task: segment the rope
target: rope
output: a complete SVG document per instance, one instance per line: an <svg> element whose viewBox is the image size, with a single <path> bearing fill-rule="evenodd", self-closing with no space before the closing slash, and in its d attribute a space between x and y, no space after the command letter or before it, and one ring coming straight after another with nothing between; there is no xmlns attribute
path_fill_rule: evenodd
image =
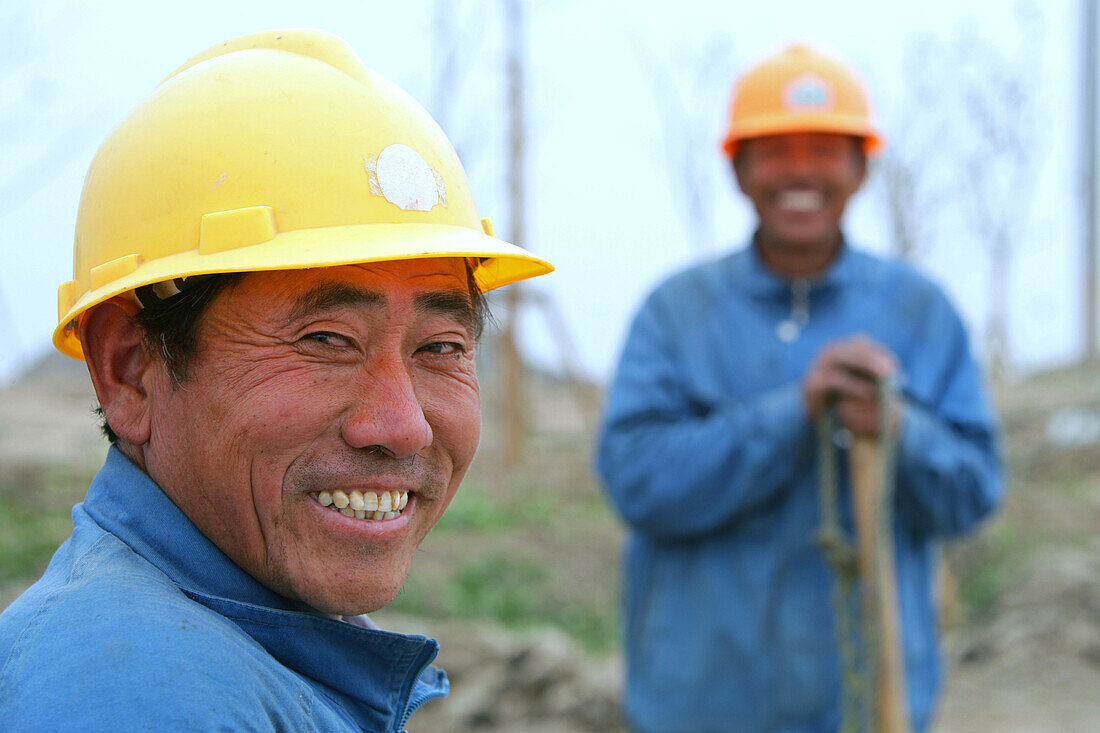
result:
<svg viewBox="0 0 1100 733"><path fill-rule="evenodd" d="M821 525L818 534L818 542L836 580L832 593L836 634L841 663L841 733L873 733L876 729L877 698L875 684L878 674L879 644L894 642L881 639L881 621L873 611L861 612L859 581L868 582L876 576L881 558L891 556L882 552L882 543L892 542L894 477L896 446L896 429L891 411L892 385L880 379L877 383L882 428L878 439L882 470L880 511L875 520L877 543L872 558L871 579L860 579L854 545L842 528L839 517L837 454L841 430L837 423L835 398L830 397L816 423Z"/></svg>

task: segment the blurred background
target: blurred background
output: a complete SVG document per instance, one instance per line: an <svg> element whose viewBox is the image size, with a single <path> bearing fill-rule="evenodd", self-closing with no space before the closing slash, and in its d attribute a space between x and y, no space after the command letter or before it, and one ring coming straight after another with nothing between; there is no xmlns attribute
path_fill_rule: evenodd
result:
<svg viewBox="0 0 1100 733"><path fill-rule="evenodd" d="M198 0L173 5L119 0L9 0L0 6L0 312L0 608L32 581L69 530L68 507L79 501L105 450L90 413L95 401L82 365L50 351L58 284L71 278L72 233L83 177L99 142L156 84L191 55L232 36L274 27L318 27L343 35L364 61L420 100L444 127L466 166L482 215L492 217L497 233L553 261L559 271L493 300L497 325L480 350L485 430L478 462L452 507L419 555L403 593L377 620L385 627L435 634L445 646L440 661L452 673L453 695L413 716L410 731L601 731L616 730L619 526L590 471L592 440L601 398L633 312L643 295L671 271L746 243L752 222L718 147L732 80L741 69L792 42L805 41L857 68L869 88L888 145L849 210L846 229L856 246L906 259L944 286L963 315L988 374L1006 431L1011 476L1007 508L978 535L948 548L942 587L949 678L937 730L1089 730L1100 717L1100 543L1100 371L1096 358L1096 0L887 3L855 0L734 3L711 0L541 0L237 2Z"/></svg>

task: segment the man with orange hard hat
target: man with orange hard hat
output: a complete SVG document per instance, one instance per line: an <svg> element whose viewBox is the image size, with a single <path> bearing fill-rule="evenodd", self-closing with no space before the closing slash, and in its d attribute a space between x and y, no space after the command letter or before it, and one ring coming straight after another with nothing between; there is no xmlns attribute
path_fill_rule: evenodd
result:
<svg viewBox="0 0 1100 733"><path fill-rule="evenodd" d="M176 70L114 130L95 155L86 179L76 225L73 279L60 285L54 343L63 353L86 362L111 447L83 502L73 509L73 534L56 553L42 578L0 614L0 727L7 731L401 731L417 706L448 691L445 675L430 665L439 647L430 639L381 631L364 615L389 603L403 584L414 552L452 500L479 444L480 402L474 358L488 290L550 271L549 264L494 236L489 220L479 218L461 162L440 128L410 96L362 64L343 40L317 30L254 33L213 46Z"/></svg>
<svg viewBox="0 0 1100 733"><path fill-rule="evenodd" d="M817 540L821 517L814 425L830 403L843 430L857 437L897 433L893 513L901 644L912 727L923 731L930 723L941 678L933 587L938 539L972 530L1001 501L1002 483L997 431L963 325L941 290L911 268L859 251L844 236L840 222L848 201L864 182L868 157L881 145L862 86L847 68L805 46L793 46L747 71L735 85L724 146L740 189L756 209L757 225L747 247L672 275L645 300L632 324L607 404L596 460L609 495L630 529L624 572L627 679L624 707L628 722L637 731L836 731L841 723L841 670L832 601L834 579ZM879 402L881 380L898 385L888 431ZM850 530L849 486L841 476L841 522Z"/></svg>

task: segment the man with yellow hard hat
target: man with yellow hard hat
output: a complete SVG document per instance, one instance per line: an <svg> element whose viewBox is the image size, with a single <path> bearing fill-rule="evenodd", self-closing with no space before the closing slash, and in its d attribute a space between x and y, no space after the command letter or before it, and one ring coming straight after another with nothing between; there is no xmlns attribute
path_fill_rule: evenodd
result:
<svg viewBox="0 0 1100 733"><path fill-rule="evenodd" d="M489 222L478 217L462 167L442 131L412 98L364 66L342 40L314 30L259 33L212 47L173 73L113 131L90 164L76 226L73 279L60 287L56 347L87 364L112 446L83 503L73 509L74 534L57 552L43 577L0 615L0 726L6 730L400 730L416 706L448 691L444 674L430 665L438 647L433 640L379 631L362 615L388 604L403 583L413 553L454 496L478 444L480 409L474 358L487 290L550 271L550 265L494 237Z"/></svg>
<svg viewBox="0 0 1100 733"><path fill-rule="evenodd" d="M1003 489L994 420L961 322L941 290L911 268L867 254L851 245L840 228L845 206L866 178L867 159L880 145L859 80L842 65L804 46L793 46L746 72L735 85L725 146L739 186L757 211L756 229L746 248L672 275L645 300L632 324L608 401L596 459L608 493L631 530L624 567L627 682L623 709L637 731L836 731L841 722L841 670L832 601L834 579L817 541L821 517L814 423L833 400L839 424L851 435L876 437L884 432L877 382L897 383L894 531L902 649L912 727L924 731L930 722L941 678L933 587L938 539L971 530L999 504ZM841 478L842 523L851 531L848 485Z"/></svg>

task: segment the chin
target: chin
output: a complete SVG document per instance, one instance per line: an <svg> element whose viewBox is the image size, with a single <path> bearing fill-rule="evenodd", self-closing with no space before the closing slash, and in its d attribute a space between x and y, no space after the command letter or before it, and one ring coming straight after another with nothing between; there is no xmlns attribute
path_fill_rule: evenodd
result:
<svg viewBox="0 0 1100 733"><path fill-rule="evenodd" d="M332 615L351 616L374 612L389 604L396 596L403 584L405 577L403 572L399 577L389 578L376 576L358 581L349 579L338 585L331 584L332 578L325 578L329 585L314 585L282 594L295 599L320 612Z"/></svg>
<svg viewBox="0 0 1100 733"><path fill-rule="evenodd" d="M825 242L832 243L836 236L836 230L829 227L818 226L789 226L776 228L777 238L790 244L809 247L821 244Z"/></svg>
<svg viewBox="0 0 1100 733"><path fill-rule="evenodd" d="M323 613L340 616L355 616L375 612L390 603L397 594L397 589L391 593L379 593L375 591L368 595L362 595L355 597L322 597L314 599L305 598L301 599L312 608Z"/></svg>

